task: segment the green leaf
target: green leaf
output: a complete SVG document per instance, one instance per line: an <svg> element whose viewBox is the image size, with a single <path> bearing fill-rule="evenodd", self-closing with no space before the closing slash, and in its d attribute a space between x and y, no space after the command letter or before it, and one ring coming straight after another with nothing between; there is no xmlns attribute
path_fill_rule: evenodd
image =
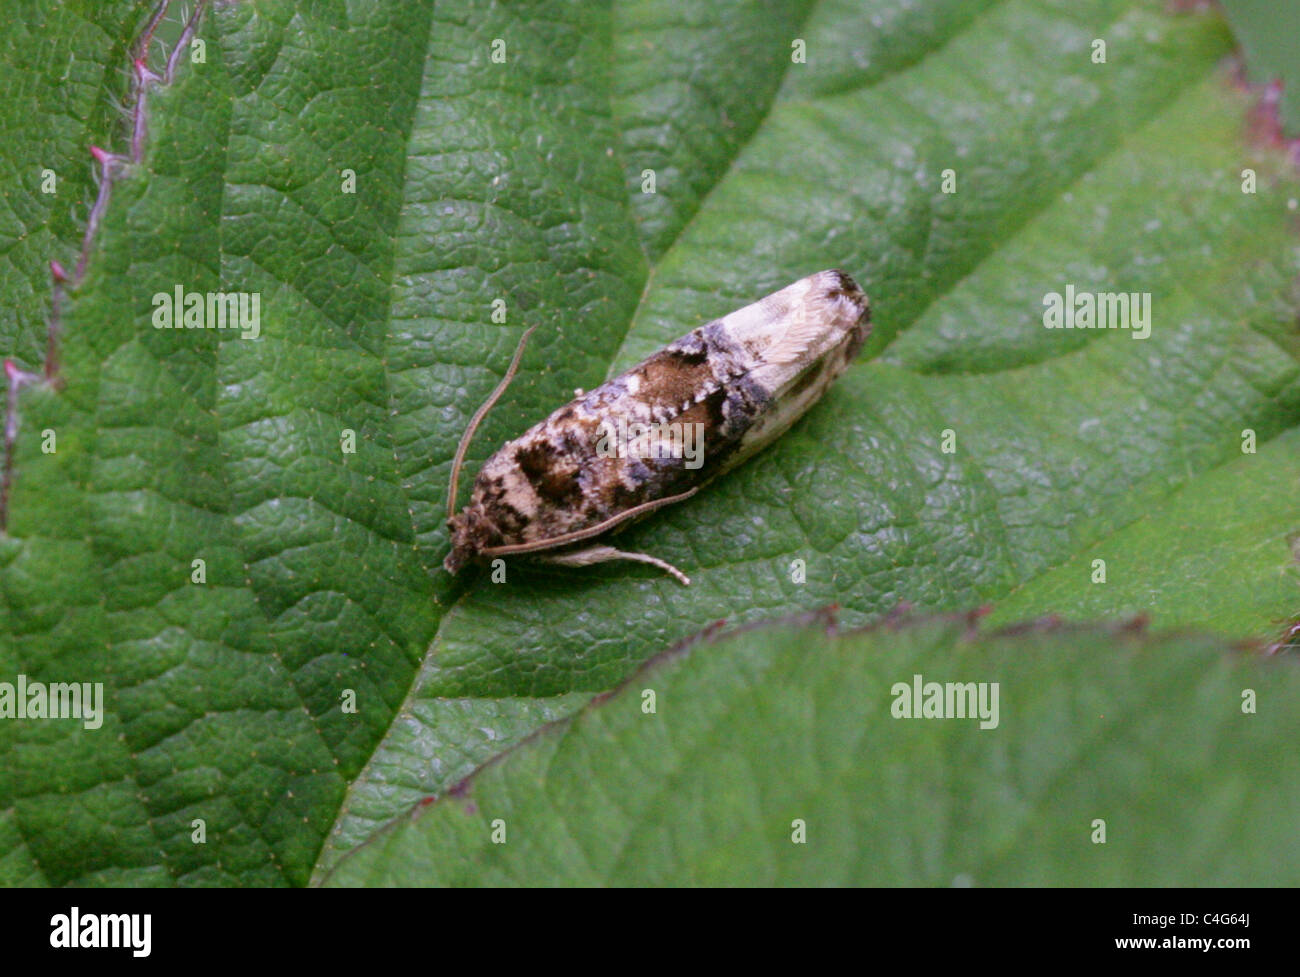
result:
<svg viewBox="0 0 1300 977"><path fill-rule="evenodd" d="M1210 639L1087 629L963 638L961 626L931 622L834 638L808 628L758 630L658 657L617 691L503 756L432 805L420 807L341 861L327 882L340 885L1291 885L1300 879L1300 852L1290 820L1277 815L1300 804L1300 757L1282 748L1300 734L1300 675L1293 663L1232 656ZM946 718L919 718L911 707L930 698L930 682L938 686L961 709ZM1258 712L1246 711L1248 688Z"/></svg>
<svg viewBox="0 0 1300 977"><path fill-rule="evenodd" d="M34 365L44 353L45 328L49 310L49 260L58 260L72 269L83 232L78 220L85 216L72 203L95 196L88 146L109 146L120 135L116 110L127 89L128 47L136 28L151 4L146 0L109 3L87 2L61 3L21 0L11 5L12 22L0 43L5 96L0 111L6 138L0 157L0 177L8 189L0 213L0 230L4 259L0 264L0 290L5 314L0 320L0 353ZM49 170L56 179L56 193L41 191Z"/></svg>
<svg viewBox="0 0 1300 977"><path fill-rule="evenodd" d="M1300 558L1300 533L1296 533L1294 516L1279 522L1280 500L1290 499L1293 511L1300 478L1300 431L1293 428L1262 447L1257 455L1245 455L1178 488L1160 507L1139 512L1133 522L1096 542L1055 569L1040 576L997 605L989 621L1003 625L1048 612L1084 620L1124 613L1143 614L1158 624L1200 628L1230 636L1262 632L1262 625L1296 606L1295 564ZM1092 583L1104 569L1104 585Z"/></svg>
<svg viewBox="0 0 1300 977"><path fill-rule="evenodd" d="M1275 121L1280 121L1280 128L1292 139L1300 137L1300 100L1296 94L1300 84L1300 9L1294 5L1270 3L1266 0L1223 0L1223 9L1241 45L1250 77L1257 83L1280 81L1282 86Z"/></svg>
<svg viewBox="0 0 1300 977"><path fill-rule="evenodd" d="M24 389L8 537L0 541L0 678L104 682L109 715L99 731L71 723L0 722L0 881L60 884L304 884L401 812L618 682L659 650L719 618L741 623L838 602L847 626L871 622L903 601L937 612L1005 601L1017 616L1149 612L1159 625L1261 636L1297 610L1288 536L1300 530L1293 457L1300 416L1293 172L1281 152L1245 141L1248 102L1221 67L1231 40L1216 14L1168 15L1161 0L781 4L717 12L717 4L410 3L369 6L213 5L200 26L207 61L182 58L172 85L150 90L144 156L119 179L64 319L64 390ZM778 445L703 493L629 531L625 542L684 567L691 589L633 564L554 572L511 563L506 584L441 572L449 460L468 417L498 380L523 328L537 326L520 374L473 443L466 476L504 440L669 339L816 269L844 267L871 293L876 331L861 361ZM75 259L93 186L84 145L125 146L116 104L130 105L129 50L149 11L137 3L83 5L95 15L32 0L28 18L49 42L4 41L6 111L23 136L4 152L21 197L1 284L17 359L35 368L44 340L45 258ZM1152 292L1152 333L1044 330L1042 297L1065 288ZM262 335L152 328L153 297L176 289L259 293ZM55 202L38 194L39 167L50 154L65 180ZM34 47L53 52L35 77L21 70ZM1094 558L1107 559L1107 584L1090 582ZM1243 168L1257 171L1258 193L1242 193ZM1092 63L1093 39L1108 40L1107 62ZM55 118L44 134L19 121Z"/></svg>

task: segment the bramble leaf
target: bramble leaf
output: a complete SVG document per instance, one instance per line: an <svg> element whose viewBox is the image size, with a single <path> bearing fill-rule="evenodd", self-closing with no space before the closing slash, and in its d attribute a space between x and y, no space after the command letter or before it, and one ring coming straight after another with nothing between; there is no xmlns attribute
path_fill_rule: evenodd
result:
<svg viewBox="0 0 1300 977"><path fill-rule="evenodd" d="M343 8L283 4L212 5L171 84L150 90L143 157L123 169L63 315L63 389L23 389L8 536L0 540L0 680L103 682L108 716L97 731L72 722L0 721L0 883L303 885L420 801L612 686L662 649L718 619L740 624L837 603L846 627L875 621L902 602L936 613L993 603L1004 624L1049 613L1105 620L1145 611L1157 628L1194 628L1235 639L1269 635L1298 609L1292 540L1300 528L1300 353L1294 171L1279 149L1250 142L1243 120L1252 100L1223 67L1232 41L1216 13L1169 15L1162 0L1053 0L781 3L721 10L713 3L410 2ZM510 563L505 584L441 571L448 464L467 419L499 378L524 327L537 327L519 375L473 442L466 477L504 440L668 340L812 271L845 268L871 294L875 332L859 363L776 445L701 494L636 526L623 541L683 567L691 588L631 563L558 571ZM131 1L78 8L32 0L28 24L0 41L11 188L0 335L22 367L36 369L44 346L48 258L74 265L95 186L85 147L123 147L132 41L151 9ZM1044 296L1067 289L1150 294L1150 331L1044 329ZM258 339L231 330L154 328L155 297L177 290L259 295ZM1106 664L1052 672L1056 635L1028 655L1045 699L1087 694ZM1081 778L1108 779L1115 753L1080 756ZM1123 668L1168 677L1161 644ZM843 730L859 706L834 700L825 728ZM710 865L674 863L665 878L709 879ZM821 790L812 766L786 772L798 789ZM1050 807L1027 831L1067 832ZM933 879L899 852L896 878ZM1195 853L1164 863L1171 879L1197 866ZM839 857L857 859L849 831L834 835ZM1181 730L1156 700L1153 729ZM54 199L40 190L43 167L60 175ZM1229 668L1208 652L1191 666ZM1021 681L1011 657L1000 681Z"/></svg>

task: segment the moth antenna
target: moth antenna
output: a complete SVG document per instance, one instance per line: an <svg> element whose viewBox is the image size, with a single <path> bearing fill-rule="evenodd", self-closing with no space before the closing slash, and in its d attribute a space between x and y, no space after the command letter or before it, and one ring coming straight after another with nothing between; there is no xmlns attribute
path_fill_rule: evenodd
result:
<svg viewBox="0 0 1300 977"><path fill-rule="evenodd" d="M493 391L471 418L459 441L452 465L448 495L448 504L447 516L450 520L455 515L459 476L465 454L476 430L483 418L504 392L516 373L528 338L536 327L531 325L523 334L506 373Z"/></svg>

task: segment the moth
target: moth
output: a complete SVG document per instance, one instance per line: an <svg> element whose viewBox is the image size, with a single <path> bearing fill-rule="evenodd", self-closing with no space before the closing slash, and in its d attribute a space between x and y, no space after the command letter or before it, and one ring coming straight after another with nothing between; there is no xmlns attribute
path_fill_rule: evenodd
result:
<svg viewBox="0 0 1300 977"><path fill-rule="evenodd" d="M849 275L837 269L817 272L734 312L696 328L605 384L576 397L490 456L476 477L468 506L456 513L457 485L465 453L477 427L516 374L531 328L524 333L505 376L470 420L456 450L450 477L447 515L452 547L443 564L454 575L467 564L515 555L563 566L584 566L618 559L652 564L689 586L690 579L675 566L648 554L622 551L597 540L664 506L683 501L772 442L809 409L858 354L870 330L869 300Z"/></svg>

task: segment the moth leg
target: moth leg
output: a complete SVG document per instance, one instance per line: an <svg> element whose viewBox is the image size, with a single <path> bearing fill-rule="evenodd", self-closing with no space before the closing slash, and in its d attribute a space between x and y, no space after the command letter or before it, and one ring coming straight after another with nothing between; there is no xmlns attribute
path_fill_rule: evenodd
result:
<svg viewBox="0 0 1300 977"><path fill-rule="evenodd" d="M690 585L689 577L672 565L648 554L623 551L604 545L595 545L584 549L560 554L536 554L530 557L536 561L563 566L585 566L605 562L624 560L645 563L656 567L675 577L679 582L686 586Z"/></svg>

